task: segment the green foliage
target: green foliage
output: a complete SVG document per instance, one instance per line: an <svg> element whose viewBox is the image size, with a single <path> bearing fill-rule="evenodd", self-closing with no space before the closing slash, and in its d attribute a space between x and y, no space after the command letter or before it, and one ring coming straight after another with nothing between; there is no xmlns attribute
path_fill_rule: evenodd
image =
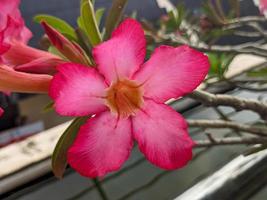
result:
<svg viewBox="0 0 267 200"><path fill-rule="evenodd" d="M254 70L247 72L247 75L250 77L263 77L267 78L267 67L263 67L265 68L262 68Z"/></svg>
<svg viewBox="0 0 267 200"><path fill-rule="evenodd" d="M216 77L223 78L229 67L229 66L234 58L235 56L234 54L218 53L207 53L211 66L209 73L209 76L212 77Z"/></svg>
<svg viewBox="0 0 267 200"><path fill-rule="evenodd" d="M105 8L101 8L97 9L95 13L96 19L98 26L100 25L101 21L102 18L105 11Z"/></svg>
<svg viewBox="0 0 267 200"><path fill-rule="evenodd" d="M104 39L108 39L110 36L115 27L117 26L122 16L123 11L128 1L129 0L113 0L113 3L111 8L106 19L105 28L105 32Z"/></svg>
<svg viewBox="0 0 267 200"><path fill-rule="evenodd" d="M77 21L78 25L86 34L89 39L91 45L94 46L98 44L102 41L101 36L99 29L98 24L94 10L92 2L89 0L82 0L81 3L80 14L81 14ZM102 16L101 15L101 11L98 12L100 12L98 17Z"/></svg>
<svg viewBox="0 0 267 200"><path fill-rule="evenodd" d="M60 138L54 150L52 157L52 168L54 175L58 178L62 178L63 175L66 167L67 165L67 151L74 141L81 125L84 124L88 117L79 117L78 119L77 117L65 131Z"/></svg>
<svg viewBox="0 0 267 200"><path fill-rule="evenodd" d="M43 112L45 113L49 112L53 110L54 102L52 101L50 102L43 108Z"/></svg>
<svg viewBox="0 0 267 200"><path fill-rule="evenodd" d="M184 4L182 3L181 3L176 6L175 10L169 11L167 15L167 20L163 20L161 24L163 26L166 28L166 32L171 32L176 31L180 29L180 26L182 22L186 17L187 15L187 11Z"/></svg>
<svg viewBox="0 0 267 200"><path fill-rule="evenodd" d="M75 31L67 22L59 18L49 15L37 15L34 17L34 21L38 23L41 23L43 21L47 22L47 23L61 33L69 39L72 40L77 40L77 35L76 37Z"/></svg>

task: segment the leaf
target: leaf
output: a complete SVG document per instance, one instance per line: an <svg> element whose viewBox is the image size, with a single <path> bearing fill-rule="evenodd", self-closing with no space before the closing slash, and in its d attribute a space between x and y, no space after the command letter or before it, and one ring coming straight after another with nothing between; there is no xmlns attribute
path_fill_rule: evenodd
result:
<svg viewBox="0 0 267 200"><path fill-rule="evenodd" d="M257 70L255 70L247 72L247 75L250 77L266 77L267 75L267 69L265 66L264 68Z"/></svg>
<svg viewBox="0 0 267 200"><path fill-rule="evenodd" d="M110 9L106 19L105 28L105 34L104 39L108 39L111 35L111 34L114 29L118 24L120 20L124 9L127 3L127 0L114 0L112 5L111 9Z"/></svg>
<svg viewBox="0 0 267 200"><path fill-rule="evenodd" d="M78 119L77 117L65 131L60 138L54 150L52 157L52 168L54 175L58 178L62 178L65 171L65 169L67 165L67 151L74 141L81 125L84 124L88 117L79 117Z"/></svg>
<svg viewBox="0 0 267 200"><path fill-rule="evenodd" d="M100 8L98 9L97 9L95 14L97 23L98 25L99 26L105 10L105 8Z"/></svg>
<svg viewBox="0 0 267 200"><path fill-rule="evenodd" d="M79 20L78 18L78 23L80 27L81 28L85 31L90 42L92 46L96 46L98 44L102 42L101 36L96 18L94 11L94 9L91 1L89 0L84 0L82 1L81 10L81 16Z"/></svg>
<svg viewBox="0 0 267 200"><path fill-rule="evenodd" d="M45 113L49 112L53 110L54 102L52 101L50 102L43 108L43 112Z"/></svg>
<svg viewBox="0 0 267 200"><path fill-rule="evenodd" d="M61 33L65 35L67 37L72 40L76 40L77 42L77 39L75 31L67 22L59 18L53 16L47 15L37 15L34 17L34 21L38 23L42 23L40 22L44 21L57 30Z"/></svg>

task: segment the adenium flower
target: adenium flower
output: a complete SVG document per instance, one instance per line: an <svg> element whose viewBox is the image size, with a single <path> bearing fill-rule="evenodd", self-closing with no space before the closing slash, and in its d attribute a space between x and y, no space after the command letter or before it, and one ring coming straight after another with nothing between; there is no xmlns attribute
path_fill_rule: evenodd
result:
<svg viewBox="0 0 267 200"><path fill-rule="evenodd" d="M32 33L30 31L25 25L23 18L21 16L19 9L20 0L0 0L0 11L1 9L0 18L0 63L12 67L18 71L22 71L32 73L53 74L55 71L55 66L58 64L63 63L62 59L56 55L27 46L28 41L32 37Z"/></svg>
<svg viewBox="0 0 267 200"><path fill-rule="evenodd" d="M254 4L259 7L260 13L263 15L267 16L267 0L254 0Z"/></svg>
<svg viewBox="0 0 267 200"><path fill-rule="evenodd" d="M0 90L6 94L10 93L10 91L15 92L38 93L47 93L49 84L51 80L51 76L47 75L41 75L25 73L16 71L17 70L26 71L34 73L51 73L46 69L51 69L52 66L62 62L59 58L47 52L29 47L27 44L32 35L30 31L25 25L19 9L20 0L1 0L0 3L0 74ZM3 109L0 107L0 117L3 113Z"/></svg>
<svg viewBox="0 0 267 200"><path fill-rule="evenodd" d="M55 101L55 110L60 114L66 116L90 116L85 124L81 126L76 139L68 151L67 159L69 164L82 175L88 177L103 176L107 173L119 169L129 156L133 145L133 141L136 140L141 151L151 163L164 169L176 169L185 166L192 157L192 148L194 144L188 133L187 124L183 117L169 106L165 105L166 101L172 98L178 98L194 90L204 79L209 69L209 63L207 57L202 53L185 46L176 47L162 46L158 47L147 62L143 63L146 53L146 45L144 33L139 23L132 19L125 19L113 33L111 39L100 44L93 49L93 55L97 68L71 63L62 64L57 67L58 73L52 78L49 94Z"/></svg>

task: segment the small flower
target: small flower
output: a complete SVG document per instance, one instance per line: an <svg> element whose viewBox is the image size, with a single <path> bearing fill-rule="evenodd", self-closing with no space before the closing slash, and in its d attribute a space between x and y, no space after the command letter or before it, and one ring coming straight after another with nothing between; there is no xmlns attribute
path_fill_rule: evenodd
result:
<svg viewBox="0 0 267 200"><path fill-rule="evenodd" d="M203 54L186 46L181 46L176 48L168 46L161 46L157 48L149 60L143 64L146 52L144 32L138 22L132 19L126 19L113 33L111 39L93 48L93 56L96 63L96 68L70 63L59 65L58 70L51 83L49 94L55 101L55 110L60 114L66 116L92 116L80 129L75 141L68 151L67 159L69 164L82 175L88 177L104 176L108 172L118 170L127 159L133 146L133 140L136 140L141 151L150 162L164 169L176 169L185 166L192 157L192 148L194 143L188 134L186 122L182 116L164 103L171 98L178 98L194 90L204 79L209 69L209 63L207 57Z"/></svg>
<svg viewBox="0 0 267 200"><path fill-rule="evenodd" d="M19 71L27 72L32 73L51 74L55 73L55 65L61 64L65 62L59 57L50 53L43 51L27 46L28 41L32 37L32 33L30 31L25 25L23 18L21 16L19 9L20 0L1 0L0 3L0 10L1 8L0 19L0 63L11 67Z"/></svg>
<svg viewBox="0 0 267 200"><path fill-rule="evenodd" d="M264 14L266 18L267 16L267 0L253 0L255 5L259 7L260 12L263 16Z"/></svg>

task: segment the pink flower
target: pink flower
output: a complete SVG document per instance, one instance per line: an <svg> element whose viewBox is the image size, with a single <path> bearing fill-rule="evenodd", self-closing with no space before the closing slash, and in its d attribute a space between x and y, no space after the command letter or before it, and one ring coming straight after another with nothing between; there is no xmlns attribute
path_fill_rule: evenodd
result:
<svg viewBox="0 0 267 200"><path fill-rule="evenodd" d="M32 34L29 29L25 26L23 18L21 16L19 9L20 0L1 0L0 3L0 11L1 9L0 18L0 32L1 32L5 31L7 34L4 41L9 42L14 39L16 40L24 42L22 43L27 43L32 36Z"/></svg>
<svg viewBox="0 0 267 200"><path fill-rule="evenodd" d="M0 63L12 67L18 71L20 71L32 73L51 74L55 73L55 66L64 62L61 58L50 53L43 51L27 46L28 41L32 37L32 33L30 31L25 25L23 18L21 16L19 9L20 0L0 0L0 7L1 11L0 16Z"/></svg>
<svg viewBox="0 0 267 200"><path fill-rule="evenodd" d="M70 63L58 66L58 73L54 76L50 86L49 94L55 101L55 109L59 114L67 116L92 116L80 129L75 141L68 151L67 159L69 164L82 175L88 177L103 176L107 173L119 169L129 156L133 145L133 141L136 140L141 151L150 162L164 169L176 169L185 166L192 157L192 148L194 143L188 135L187 124L182 116L164 103L171 98L177 98L194 90L204 79L209 69L209 63L207 57L201 53L186 46L181 46L176 48L168 46L161 46L157 48L149 60L143 64L146 52L146 47L144 33L139 23L132 19L126 19L113 33L111 39L93 48L93 55L97 66L96 68Z"/></svg>
<svg viewBox="0 0 267 200"><path fill-rule="evenodd" d="M267 16L267 0L254 0L254 4L259 7L260 13L263 15Z"/></svg>

